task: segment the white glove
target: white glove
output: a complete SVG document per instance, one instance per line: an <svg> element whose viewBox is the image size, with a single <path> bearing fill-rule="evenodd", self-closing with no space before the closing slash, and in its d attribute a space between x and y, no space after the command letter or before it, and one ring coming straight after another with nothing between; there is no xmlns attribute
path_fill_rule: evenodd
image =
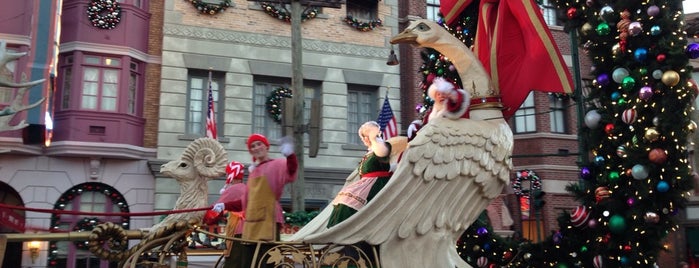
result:
<svg viewBox="0 0 699 268"><path fill-rule="evenodd" d="M407 130L407 136L410 140L411 139L415 136L417 131L422 127L422 121L420 120L414 120L409 126Z"/></svg>
<svg viewBox="0 0 699 268"><path fill-rule="evenodd" d="M283 137L281 140L280 152L286 157L287 157L292 154L294 154L294 146L293 139L289 137Z"/></svg>
<svg viewBox="0 0 699 268"><path fill-rule="evenodd" d="M212 211L219 213L222 212L225 208L225 207L224 203L217 203L213 206Z"/></svg>

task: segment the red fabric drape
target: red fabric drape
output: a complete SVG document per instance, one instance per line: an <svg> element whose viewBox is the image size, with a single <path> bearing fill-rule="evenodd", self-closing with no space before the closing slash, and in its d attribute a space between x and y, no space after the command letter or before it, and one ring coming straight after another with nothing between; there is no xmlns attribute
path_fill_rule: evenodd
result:
<svg viewBox="0 0 699 268"><path fill-rule="evenodd" d="M474 49L477 56L490 75L494 86L499 89L504 107L503 114L507 119L514 114L531 90L560 93L573 93L572 77L564 61L547 25L543 19L539 6L532 0L482 0L479 7L478 26ZM448 0L443 2L440 10L447 20L453 22L455 17L447 18L445 14L453 14L457 17L472 0L457 1Z"/></svg>

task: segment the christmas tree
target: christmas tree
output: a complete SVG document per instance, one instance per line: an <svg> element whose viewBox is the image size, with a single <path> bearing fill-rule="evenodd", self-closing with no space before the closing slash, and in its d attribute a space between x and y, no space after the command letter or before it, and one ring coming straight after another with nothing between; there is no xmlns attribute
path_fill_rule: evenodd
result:
<svg viewBox="0 0 699 268"><path fill-rule="evenodd" d="M579 38L585 53L594 64L591 73L595 78L592 87L583 92L585 109L584 126L580 130L590 148L590 166L580 166L581 183L566 188L580 203L576 209L559 217L559 229L540 243L519 243L497 237L486 222L478 221L464 233L458 247L465 260L476 267L654 267L660 252L664 250L662 240L677 227L677 213L686 206L688 192L692 189L692 169L688 157L689 135L695 131L697 126L689 117L696 94L696 83L690 79L692 68L687 59L699 57L699 44L688 44L682 28L684 20L680 0L639 1L635 0L554 0L555 5L566 14L566 31ZM424 63L422 70L425 77L421 87L424 92L435 76L443 76L458 82L458 77L447 59L431 49L423 52ZM444 27L470 47L476 30L478 0L464 9L456 24ZM432 103L425 95L422 112Z"/></svg>

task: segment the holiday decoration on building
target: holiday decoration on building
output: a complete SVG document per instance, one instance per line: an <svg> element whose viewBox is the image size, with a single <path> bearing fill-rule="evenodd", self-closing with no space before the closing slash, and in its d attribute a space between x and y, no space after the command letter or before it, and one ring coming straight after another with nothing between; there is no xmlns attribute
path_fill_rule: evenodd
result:
<svg viewBox="0 0 699 268"><path fill-rule="evenodd" d="M73 204L75 199L86 198L82 196L89 192L91 198L98 200L108 200L107 204L111 203L118 211L111 212L129 214L129 207L124 197L115 189L111 186L99 183L83 183L73 187L60 196L58 200L54 206L54 210L70 210L74 209ZM98 217L88 216L77 221L71 229L68 222L61 221L61 215L55 212L51 219L51 228L52 232L80 231L90 231L99 224L106 222L113 222L119 225L125 229L129 229L130 216L125 216L108 219ZM57 260L59 258L58 251L60 243L70 243L68 242L52 242L49 244L48 267L62 267ZM87 249L87 241L75 241L74 245L80 249ZM103 194L104 198L97 196Z"/></svg>
<svg viewBox="0 0 699 268"><path fill-rule="evenodd" d="M367 21L363 21L353 17L354 16L348 15L344 18L345 22L356 29L363 32L370 31L377 27L383 26L382 21L379 19L374 19Z"/></svg>
<svg viewBox="0 0 699 268"><path fill-rule="evenodd" d="M214 3L214 1L194 0L184 0L191 3L199 12L203 14L214 15L221 12L225 11L225 9L231 6L231 0L222 0L218 3Z"/></svg>
<svg viewBox="0 0 699 268"><path fill-rule="evenodd" d="M114 29L118 25L121 20L121 8L119 2L116 0L92 0L87 9L87 15L93 26L98 28L105 29Z"/></svg>
<svg viewBox="0 0 699 268"><path fill-rule="evenodd" d="M512 187L515 194L519 196L523 195L527 195L531 192L536 191L540 191L542 187L541 178L536 175L534 171L530 170L523 170L516 172L515 177L512 182ZM530 182L529 189L526 194L522 189L522 185L524 181Z"/></svg>
<svg viewBox="0 0 699 268"><path fill-rule="evenodd" d="M285 98L292 98L292 93L291 89L284 87L278 87L268 95L266 102L266 108L269 116L277 123L281 123L282 115L282 106Z"/></svg>
<svg viewBox="0 0 699 268"><path fill-rule="evenodd" d="M260 2L260 5L265 12L269 15L280 20L287 22L291 22L291 12L283 5L278 7L270 3L266 2ZM313 6L309 6L302 12L301 17L302 22L315 18L319 12L318 8Z"/></svg>

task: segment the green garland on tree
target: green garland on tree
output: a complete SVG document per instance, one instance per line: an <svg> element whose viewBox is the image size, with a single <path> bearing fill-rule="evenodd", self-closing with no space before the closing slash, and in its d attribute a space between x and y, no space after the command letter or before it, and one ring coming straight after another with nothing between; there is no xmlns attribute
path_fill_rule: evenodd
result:
<svg viewBox="0 0 699 268"><path fill-rule="evenodd" d="M284 87L278 87L269 94L266 101L266 108L270 117L277 123L281 123L283 99L286 98L292 98L292 93L291 89Z"/></svg>
<svg viewBox="0 0 699 268"><path fill-rule="evenodd" d="M272 17L273 17L286 22L291 22L291 13L286 8L282 7L283 8L278 8L269 3L265 2L261 2L260 5L265 12ZM316 17L319 11L316 7L309 7L302 12L301 17L303 22L312 19Z"/></svg>
<svg viewBox="0 0 699 268"><path fill-rule="evenodd" d="M205 14L214 15L221 12L225 11L225 9L231 6L231 0L222 0L217 4L215 4L208 2L200 0L184 0L189 2L193 3L192 4L200 13Z"/></svg>

